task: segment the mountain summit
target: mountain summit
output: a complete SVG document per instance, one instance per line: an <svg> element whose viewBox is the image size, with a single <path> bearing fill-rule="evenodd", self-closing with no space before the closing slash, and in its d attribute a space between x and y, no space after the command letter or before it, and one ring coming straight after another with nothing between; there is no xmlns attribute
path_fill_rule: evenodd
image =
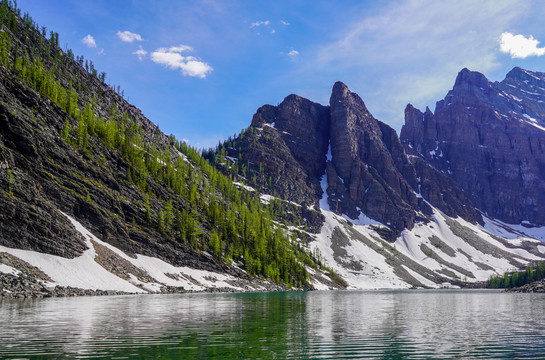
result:
<svg viewBox="0 0 545 360"><path fill-rule="evenodd" d="M439 101L433 114L428 110L423 113L410 105L405 109L405 124L401 131L401 139L405 146L414 150L436 168L454 180L465 192L479 209L490 216L509 223L519 224L523 222L538 225L545 225L545 73L533 72L516 67L509 72L502 82L489 82L483 74L464 69L459 73L453 88L443 100Z"/></svg>
<svg viewBox="0 0 545 360"><path fill-rule="evenodd" d="M232 139L215 151L237 160L237 171L261 190L292 201L318 205L326 206L334 212L355 220L363 215L386 225L392 232L393 238L404 229L412 229L416 221L432 213L430 204L440 209L450 216L460 216L474 223L482 220L464 193L448 177L419 159L406 153L395 130L373 117L366 107L362 99L341 82L336 82L332 89L329 106L323 106L295 95L288 96L277 106L266 105L260 108L254 116L250 127L236 139Z"/></svg>

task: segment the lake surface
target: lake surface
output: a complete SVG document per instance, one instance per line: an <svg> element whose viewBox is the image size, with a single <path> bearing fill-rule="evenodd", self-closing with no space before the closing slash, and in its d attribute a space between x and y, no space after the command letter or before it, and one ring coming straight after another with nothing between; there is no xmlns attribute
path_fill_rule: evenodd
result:
<svg viewBox="0 0 545 360"><path fill-rule="evenodd" d="M492 291L436 291L342 291L291 293L145 295L106 297L60 298L33 300L12 300L0 302L0 358L61 359L115 358L202 359L256 358L267 359L301 358L320 359L376 358L381 359L458 358L545 358L545 294L511 294Z"/></svg>

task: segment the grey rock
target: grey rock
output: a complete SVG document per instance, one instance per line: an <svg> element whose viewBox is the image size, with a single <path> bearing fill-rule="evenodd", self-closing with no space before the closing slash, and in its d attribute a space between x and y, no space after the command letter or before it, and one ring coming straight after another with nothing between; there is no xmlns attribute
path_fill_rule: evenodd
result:
<svg viewBox="0 0 545 360"><path fill-rule="evenodd" d="M438 101L433 115L428 108L424 114L409 104L405 111L405 123L401 132L401 139L406 148L414 152L457 183L478 209L493 217L509 223L519 223L526 221L534 225L545 225L545 133L543 129L545 122L545 73L532 72L514 67L502 82L490 82L482 74L464 69L459 73L453 88L442 101Z"/></svg>

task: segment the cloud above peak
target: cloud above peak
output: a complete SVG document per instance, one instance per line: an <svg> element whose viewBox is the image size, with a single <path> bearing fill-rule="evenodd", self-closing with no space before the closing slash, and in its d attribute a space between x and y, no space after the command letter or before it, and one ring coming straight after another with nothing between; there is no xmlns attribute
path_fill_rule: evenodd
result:
<svg viewBox="0 0 545 360"><path fill-rule="evenodd" d="M177 46L173 46L169 48L160 48L151 53L150 57L153 62L163 65L168 68L175 70L180 69L183 76L188 76L192 77L205 78L213 69L210 65L192 56L185 56L181 53L188 51L193 51L192 47L185 45L179 45Z"/></svg>
<svg viewBox="0 0 545 360"><path fill-rule="evenodd" d="M87 35L80 41L88 47L91 48L95 48L97 47L96 42L93 36L89 34Z"/></svg>
<svg viewBox="0 0 545 360"><path fill-rule="evenodd" d="M521 34L515 35L509 32L505 32L501 34L500 43L500 51L504 53L508 54L513 58L519 58L523 59L530 56L540 56L545 55L545 47L538 48L539 41L535 39L530 35L528 38Z"/></svg>
<svg viewBox="0 0 545 360"><path fill-rule="evenodd" d="M135 41L143 41L143 39L140 34L135 33L128 31L118 31L116 35L121 41L131 43Z"/></svg>

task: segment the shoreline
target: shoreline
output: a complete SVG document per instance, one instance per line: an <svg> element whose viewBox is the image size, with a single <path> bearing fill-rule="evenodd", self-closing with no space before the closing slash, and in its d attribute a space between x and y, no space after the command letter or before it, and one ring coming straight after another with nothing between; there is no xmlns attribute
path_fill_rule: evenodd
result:
<svg viewBox="0 0 545 360"><path fill-rule="evenodd" d="M226 293L267 292L290 291L304 291L308 289L287 288L277 284L264 282L256 279L255 288L250 287L248 283L241 279L240 289L224 287L212 287L201 290L186 289L183 287L167 286L167 285L162 286L158 292L151 292L145 289L141 292L130 292L115 290L102 290L86 289L60 285L50 286L45 282L29 275L17 276L12 274L0 273L0 300L9 299L32 299L58 297L104 296L127 295L179 294L190 293Z"/></svg>

